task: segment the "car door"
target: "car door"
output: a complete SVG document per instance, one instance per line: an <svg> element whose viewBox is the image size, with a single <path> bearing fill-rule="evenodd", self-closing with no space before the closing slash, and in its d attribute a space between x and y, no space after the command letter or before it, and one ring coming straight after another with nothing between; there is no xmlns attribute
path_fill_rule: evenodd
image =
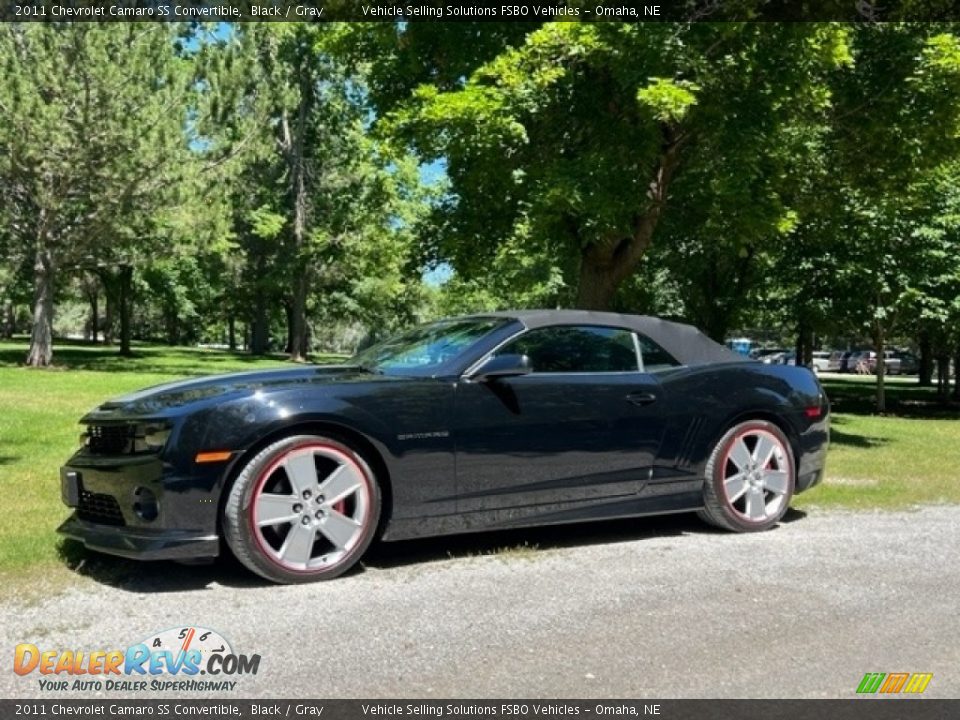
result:
<svg viewBox="0 0 960 720"><path fill-rule="evenodd" d="M637 494L646 481L660 443L664 425L659 412L664 391L655 376L640 372L637 336L625 328L586 326L554 326L532 329L503 345L493 354L522 354L531 358L531 374L478 382L464 377L457 384L454 411L454 430L458 509L468 522L473 513L497 512L515 518Z"/></svg>

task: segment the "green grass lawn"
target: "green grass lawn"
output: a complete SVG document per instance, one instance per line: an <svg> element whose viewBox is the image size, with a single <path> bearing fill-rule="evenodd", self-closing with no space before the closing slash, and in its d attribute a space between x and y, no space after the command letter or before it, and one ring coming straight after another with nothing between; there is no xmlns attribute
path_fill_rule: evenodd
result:
<svg viewBox="0 0 960 720"><path fill-rule="evenodd" d="M822 380L832 404L831 447L828 455L826 479L822 485L798 497L794 504L799 507L820 506L837 506L853 508L894 508L922 504L960 502L960 408L938 403L934 389L917 387L915 378L889 378L887 384L887 413L881 416L872 413L875 384L874 377L840 376Z"/></svg>
<svg viewBox="0 0 960 720"><path fill-rule="evenodd" d="M283 366L286 362L280 357L255 359L243 354L197 349L135 346L133 358L119 358L115 349L78 346L56 346L53 369L33 370L18 366L25 356L25 343L0 343L0 505L5 519L0 524L0 575L32 566L42 566L57 562L60 544L54 530L69 513L59 500L59 466L76 450L81 429L77 422L83 414L110 397L183 377L231 371Z"/></svg>
<svg viewBox="0 0 960 720"><path fill-rule="evenodd" d="M113 349L59 344L55 354L56 369L31 371L19 365L26 353L25 343L0 343L0 505L5 520L0 525L0 577L61 566L59 541L54 530L69 512L60 502L58 468L78 446L79 417L105 399L147 386L187 376L285 365L282 357L255 359L242 354L186 348L135 347L135 358L120 358ZM823 381L834 406L832 442L825 483L796 499L799 507L897 508L926 503L960 502L960 410L938 404L932 390L918 387L905 378L890 381L890 412L883 416L871 415L872 378L842 377Z"/></svg>

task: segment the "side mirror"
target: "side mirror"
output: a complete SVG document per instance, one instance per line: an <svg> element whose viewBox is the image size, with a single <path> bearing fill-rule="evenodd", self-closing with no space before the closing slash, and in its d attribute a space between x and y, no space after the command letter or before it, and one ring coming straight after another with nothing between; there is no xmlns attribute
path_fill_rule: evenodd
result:
<svg viewBox="0 0 960 720"><path fill-rule="evenodd" d="M501 378L520 376L530 374L533 370L529 357L525 355L513 354L506 354L488 357L470 376L471 380L478 382L492 381Z"/></svg>

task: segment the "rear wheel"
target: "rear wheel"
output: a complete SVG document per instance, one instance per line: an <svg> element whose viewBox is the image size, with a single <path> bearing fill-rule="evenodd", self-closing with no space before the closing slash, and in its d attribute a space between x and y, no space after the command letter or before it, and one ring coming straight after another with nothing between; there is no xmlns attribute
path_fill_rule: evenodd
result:
<svg viewBox="0 0 960 720"><path fill-rule="evenodd" d="M704 487L704 508L697 513L707 522L718 527L737 532L765 530L776 524L784 515L794 494L795 480L795 465L790 443L779 427L767 421L751 420L733 426L720 440L713 451L706 467Z"/></svg>
<svg viewBox="0 0 960 720"><path fill-rule="evenodd" d="M268 446L244 466L232 487L224 509L224 533L229 546L241 563L260 576L278 583L298 583L329 579L339 576L355 564L370 544L379 520L381 501L379 489L372 472L361 456L345 444L328 437L301 435L283 439Z"/></svg>

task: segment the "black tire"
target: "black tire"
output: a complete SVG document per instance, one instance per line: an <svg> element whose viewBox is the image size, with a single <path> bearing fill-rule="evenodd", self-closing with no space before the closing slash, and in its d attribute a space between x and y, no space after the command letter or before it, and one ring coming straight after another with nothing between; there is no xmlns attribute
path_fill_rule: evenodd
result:
<svg viewBox="0 0 960 720"><path fill-rule="evenodd" d="M716 444L706 465L704 483L704 507L697 512L700 518L711 525L734 532L750 532L766 530L777 524L786 512L794 494L796 467L791 444L781 429L774 424L763 420L748 420L731 427ZM747 449L751 451L750 438L760 438L775 439L779 451L772 453L768 470L761 469L760 478L766 473L777 481L777 492L767 490L762 484L762 479L756 479L758 487L747 491L732 502L728 494L728 482L738 475L739 467L731 457L736 444L743 441ZM748 493L772 499L763 503L764 511L771 506L771 511L762 518L754 519L748 516L749 508L746 497Z"/></svg>
<svg viewBox="0 0 960 720"><path fill-rule="evenodd" d="M231 488L223 510L224 536L232 552L243 565L258 575L273 582L287 584L302 583L333 579L347 571L359 561L374 538L381 514L381 493L375 475L361 455L340 440L319 435L297 435L281 439L265 448L243 466ZM292 499L297 492L292 480L287 478L287 461L295 457L299 463L309 463L308 456L312 457L320 489L334 474L320 478L319 467L325 463L341 463L356 480L358 489L350 496L334 505L319 505L325 499L320 491L311 499L296 503L302 510L290 509L296 520L285 519L275 525L257 526L255 499L267 496L267 500L273 500L274 492L267 492L268 484L285 489L275 496L282 502L287 502L287 491ZM301 566L286 562L281 555L287 533L308 533L315 527L313 541L307 539L301 547L308 547L305 563ZM346 518L356 523L356 533L343 548L337 547L326 536L320 526L336 514L340 523ZM335 549L324 552L321 543L328 543ZM298 527L299 519L303 520L304 528ZM327 563L327 557L336 558Z"/></svg>

